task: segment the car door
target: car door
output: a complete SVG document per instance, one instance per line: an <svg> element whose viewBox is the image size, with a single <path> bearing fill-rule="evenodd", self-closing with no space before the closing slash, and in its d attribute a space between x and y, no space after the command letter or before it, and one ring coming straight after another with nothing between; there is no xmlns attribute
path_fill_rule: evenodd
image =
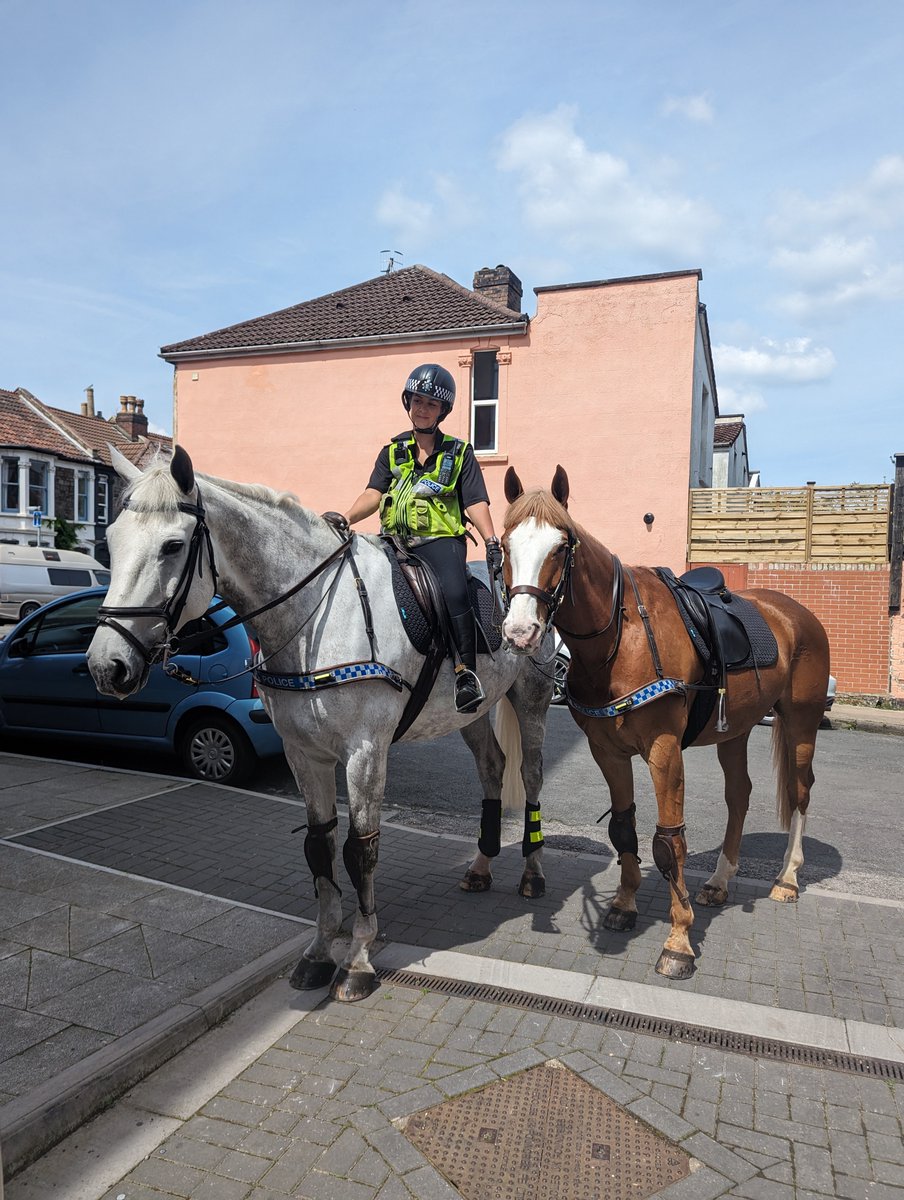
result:
<svg viewBox="0 0 904 1200"><path fill-rule="evenodd" d="M172 710L198 690L196 684L182 682L167 675L161 665L155 665L150 670L146 687L121 701L111 697L99 697L99 706L101 730L112 735L133 738L166 739ZM170 661L190 678L206 684L210 676L201 668L209 645L205 641L191 653L175 655ZM184 639L196 633L210 630L212 636L225 646L225 636L216 633L213 624L205 617L198 621L188 622L179 633Z"/></svg>
<svg viewBox="0 0 904 1200"><path fill-rule="evenodd" d="M17 627L0 660L0 707L5 725L28 731L98 733L100 728L96 689L87 667L86 653L96 627L97 610L103 598L102 594L76 595L51 608L41 611Z"/></svg>

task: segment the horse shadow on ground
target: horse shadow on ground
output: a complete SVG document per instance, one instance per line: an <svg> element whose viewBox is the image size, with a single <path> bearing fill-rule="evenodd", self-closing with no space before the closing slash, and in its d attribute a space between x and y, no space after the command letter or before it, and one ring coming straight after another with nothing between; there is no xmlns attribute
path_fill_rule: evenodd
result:
<svg viewBox="0 0 904 1200"><path fill-rule="evenodd" d="M665 982L655 974L655 964L669 931L670 896L667 884L644 855L643 878L637 897L638 917L633 931L608 931L603 924L619 880L612 848L590 838L555 835L546 838L546 895L531 901L516 894L523 863L519 845L506 845L493 863L494 883L489 893L462 893L457 883L473 856L473 847L457 839L436 839L433 850L420 856L418 880L409 879L403 895L395 894L382 869L377 873L377 894L382 938L443 950L465 950L485 955L601 975L617 975L639 982ZM758 906L775 906L768 898L771 882L781 867L788 839L781 833L757 833L743 838L741 858L743 875L733 880L726 905L708 908L694 903L694 895L716 865L719 847L688 855L687 884L694 910L691 942L701 962L708 939L714 939L713 952L720 958L726 956L726 946L752 942L763 921L754 915ZM833 846L805 837L801 887L836 876L842 858ZM394 831L391 823L385 827L387 858L393 858Z"/></svg>

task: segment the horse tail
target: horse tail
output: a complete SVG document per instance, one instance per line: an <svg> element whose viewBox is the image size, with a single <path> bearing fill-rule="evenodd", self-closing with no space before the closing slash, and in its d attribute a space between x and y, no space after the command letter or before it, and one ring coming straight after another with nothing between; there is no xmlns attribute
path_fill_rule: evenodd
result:
<svg viewBox="0 0 904 1200"><path fill-rule="evenodd" d="M505 758L505 764L501 792L502 810L506 813L514 813L523 811L526 803L526 793L521 775L522 753L522 746L519 722L512 704L506 697L502 697L497 704L494 729L496 738Z"/></svg>
<svg viewBox="0 0 904 1200"><path fill-rule="evenodd" d="M785 832L790 830L792 812L789 750L786 726L780 715L774 711L772 726L772 757L777 779L776 812L781 827Z"/></svg>

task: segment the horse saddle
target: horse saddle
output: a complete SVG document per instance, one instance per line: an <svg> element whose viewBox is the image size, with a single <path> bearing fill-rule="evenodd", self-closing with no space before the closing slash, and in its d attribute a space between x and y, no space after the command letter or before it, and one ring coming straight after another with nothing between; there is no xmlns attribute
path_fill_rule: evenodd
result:
<svg viewBox="0 0 904 1200"><path fill-rule="evenodd" d="M427 654L431 647L439 645L448 653L451 639L448 615L442 591L429 565L393 538L384 535L382 539L391 569L394 595L399 613L411 643L419 653ZM477 630L488 652L494 653L501 646L501 634L498 621L494 624L494 603L489 588L469 573L468 587Z"/></svg>
<svg viewBox="0 0 904 1200"><path fill-rule="evenodd" d="M726 672L771 667L777 662L778 650L775 636L757 607L752 602L731 593L727 587L722 572L713 567L694 568L677 578L669 568L654 568L657 575L670 591L692 642L704 665L703 691L698 691L691 709L681 748L691 745L707 725L715 704L715 688L724 687Z"/></svg>

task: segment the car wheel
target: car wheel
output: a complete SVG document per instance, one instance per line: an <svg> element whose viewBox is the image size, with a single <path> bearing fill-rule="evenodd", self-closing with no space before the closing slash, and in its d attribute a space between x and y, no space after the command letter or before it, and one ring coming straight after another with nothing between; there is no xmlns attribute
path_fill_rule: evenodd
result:
<svg viewBox="0 0 904 1200"><path fill-rule="evenodd" d="M40 606L37 602L27 602L21 606L19 613L19 620L23 620L38 610Z"/></svg>
<svg viewBox="0 0 904 1200"><path fill-rule="evenodd" d="M231 719L210 712L194 719L185 728L179 740L179 756L188 776L206 782L238 787L248 779L256 763L256 756L246 736Z"/></svg>
<svg viewBox="0 0 904 1200"><path fill-rule="evenodd" d="M569 659L558 653L554 659L553 672L554 685L551 703L559 705L565 703L565 684L569 666Z"/></svg>

